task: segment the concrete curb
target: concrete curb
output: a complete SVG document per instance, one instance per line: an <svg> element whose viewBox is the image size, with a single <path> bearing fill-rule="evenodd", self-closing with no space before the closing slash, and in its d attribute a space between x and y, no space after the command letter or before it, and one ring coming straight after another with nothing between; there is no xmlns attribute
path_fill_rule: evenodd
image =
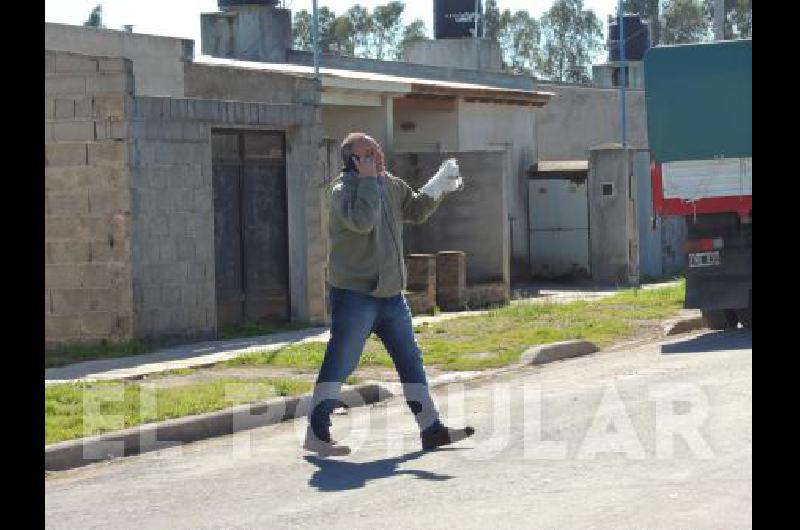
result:
<svg viewBox="0 0 800 530"><path fill-rule="evenodd" d="M45 447L45 471L62 471L109 459L165 449L187 443L278 423L287 420L306 416L310 405L310 395L274 399L258 403L241 405L220 411L148 424L106 434L67 441ZM367 384L341 391L339 399L348 407L363 406L391 398L394 394L387 387L377 384Z"/></svg>
<svg viewBox="0 0 800 530"><path fill-rule="evenodd" d="M106 434L58 443L45 448L45 471L62 471L117 457L134 455L168 448L187 443L278 423L288 420L306 416L309 407L310 395L276 399L258 403L242 405L216 412L143 425ZM528 365L538 365L564 359L586 355L600 351L598 346L588 341L580 340L569 340L530 347L521 354L519 362L500 371L517 368ZM349 408L371 404L389 399L402 392L402 385L398 383L371 383L342 391L339 399ZM687 317L664 323L665 332L669 335L703 328L701 317ZM430 381L430 387L437 387L455 382L465 382L491 375L485 371L443 375Z"/></svg>
<svg viewBox="0 0 800 530"><path fill-rule="evenodd" d="M582 340L570 340L548 344L539 345L529 348L521 354L520 360L523 365L530 365L543 364L563 359L591 354L601 350L598 346L590 342Z"/></svg>
<svg viewBox="0 0 800 530"><path fill-rule="evenodd" d="M665 336L672 336L702 329L707 327L701 316L693 316L691 317L684 317L666 322L663 326Z"/></svg>

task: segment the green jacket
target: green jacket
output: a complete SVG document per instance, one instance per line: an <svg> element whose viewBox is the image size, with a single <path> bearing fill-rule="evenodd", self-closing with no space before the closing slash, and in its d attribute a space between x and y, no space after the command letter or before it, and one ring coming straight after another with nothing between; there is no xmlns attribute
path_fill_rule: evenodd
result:
<svg viewBox="0 0 800 530"><path fill-rule="evenodd" d="M406 286L406 272L403 250L403 222L422 223L435 211L439 202L425 194L415 192L402 180L387 173L385 178L366 177L361 178L351 173L342 173L333 183L330 195L328 281L331 286L365 293L377 297L390 297L399 294Z"/></svg>

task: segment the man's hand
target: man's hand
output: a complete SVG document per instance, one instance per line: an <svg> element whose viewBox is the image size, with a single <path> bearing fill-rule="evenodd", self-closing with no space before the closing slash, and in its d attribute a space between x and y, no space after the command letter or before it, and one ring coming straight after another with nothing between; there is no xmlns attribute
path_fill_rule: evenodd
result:
<svg viewBox="0 0 800 530"><path fill-rule="evenodd" d="M421 191L436 200L444 193L448 193L459 190L463 187L463 181L460 175L460 171L456 159L447 159L441 166L437 172L423 187Z"/></svg>
<svg viewBox="0 0 800 530"><path fill-rule="evenodd" d="M358 176L363 178L370 177L376 177L378 174L376 160L375 156L364 156L366 157L355 158L355 164L358 171Z"/></svg>

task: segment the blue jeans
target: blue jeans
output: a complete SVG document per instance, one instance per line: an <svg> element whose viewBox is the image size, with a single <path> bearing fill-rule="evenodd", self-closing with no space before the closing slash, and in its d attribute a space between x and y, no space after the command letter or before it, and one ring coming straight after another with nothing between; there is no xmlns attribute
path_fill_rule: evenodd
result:
<svg viewBox="0 0 800 530"><path fill-rule="evenodd" d="M373 331L381 339L395 366L402 384L406 400L421 431L428 432L441 426L436 408L429 391L427 380L422 361L422 354L414 338L411 314L403 294L388 298L379 298L353 291L331 287L329 292L332 321L331 335L316 383L309 416L310 425L315 435L322 440L330 439L330 415L338 403L340 387L357 366L367 339Z"/></svg>

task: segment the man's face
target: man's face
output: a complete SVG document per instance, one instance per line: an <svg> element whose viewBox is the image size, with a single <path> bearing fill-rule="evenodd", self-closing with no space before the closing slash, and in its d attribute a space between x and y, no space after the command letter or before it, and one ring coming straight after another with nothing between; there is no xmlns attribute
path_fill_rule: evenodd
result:
<svg viewBox="0 0 800 530"><path fill-rule="evenodd" d="M369 157L373 157L375 160L376 167L378 174L384 173L385 167L384 155L380 145L375 140L370 137L366 137L356 141L353 146L353 153L360 158Z"/></svg>

